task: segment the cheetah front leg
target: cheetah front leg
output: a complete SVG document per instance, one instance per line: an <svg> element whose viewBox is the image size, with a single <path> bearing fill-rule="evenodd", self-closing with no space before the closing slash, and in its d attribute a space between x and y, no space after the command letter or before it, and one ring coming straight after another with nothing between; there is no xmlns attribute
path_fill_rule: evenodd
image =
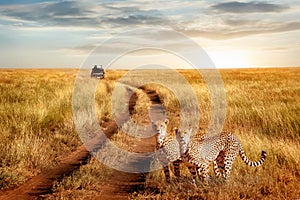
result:
<svg viewBox="0 0 300 200"><path fill-rule="evenodd" d="M199 177L202 183L203 181L204 185L208 185L209 179L209 173L208 175L209 169L209 165L206 163L202 164L201 164L197 166L197 169Z"/></svg>
<svg viewBox="0 0 300 200"><path fill-rule="evenodd" d="M180 177L180 165L181 161L179 160L177 160L173 162L174 170L174 176L176 177Z"/></svg>
<svg viewBox="0 0 300 200"><path fill-rule="evenodd" d="M165 176L166 182L170 182L170 177L169 166L167 165L163 167L163 169Z"/></svg>
<svg viewBox="0 0 300 200"><path fill-rule="evenodd" d="M188 169L192 176L192 179L194 186L198 187L197 186L196 184L197 170L195 165L190 165L192 164L188 165Z"/></svg>
<svg viewBox="0 0 300 200"><path fill-rule="evenodd" d="M219 177L220 176L222 172L220 172L219 168L218 161L214 160L213 163L213 169L216 177Z"/></svg>

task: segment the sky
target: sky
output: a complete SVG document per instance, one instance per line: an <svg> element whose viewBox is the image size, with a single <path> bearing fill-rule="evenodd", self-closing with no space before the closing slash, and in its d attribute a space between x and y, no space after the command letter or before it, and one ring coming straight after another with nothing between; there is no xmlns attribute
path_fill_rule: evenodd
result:
<svg viewBox="0 0 300 200"><path fill-rule="evenodd" d="M88 59L94 49L102 45L106 47L105 55L114 55L116 59L110 64L122 68L133 68L144 65L153 64L172 66L179 68L185 68L189 63L165 48L177 52L187 51L197 53L185 41L171 35L167 35L165 30L173 31L194 42L205 52L217 68L254 67L281 67L300 66L300 0L233 1L203 0L155 0L151 1L145 0L128 1L122 0L117 1L107 0L100 1L96 0L67 1L59 0L1 0L0 5L0 68L47 68L80 67ZM121 55L117 49L128 49L127 46L134 46L140 50ZM146 49L147 45L154 46L159 43L159 49ZM121 43L109 46L111 38ZM99 57L95 64L102 64L101 57ZM124 33L128 33L125 40Z"/></svg>

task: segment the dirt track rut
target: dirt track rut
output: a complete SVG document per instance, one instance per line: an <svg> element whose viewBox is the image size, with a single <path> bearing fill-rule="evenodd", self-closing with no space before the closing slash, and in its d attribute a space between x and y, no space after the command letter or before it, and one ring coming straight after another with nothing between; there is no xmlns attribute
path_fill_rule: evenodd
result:
<svg viewBox="0 0 300 200"><path fill-rule="evenodd" d="M130 193L143 189L147 173L128 173L114 170L113 174L107 182L103 186L101 194L94 199L128 199ZM165 116L165 110L160 104L161 102L158 95L153 91L146 91L142 88L148 96L152 103L150 110L151 120L162 120ZM137 141L132 150L137 153L143 153L152 152L155 150L156 142L154 137L151 137L140 140L142 141ZM150 165L149 160L142 155L130 160L128 166L134 167L141 164L145 166L146 170L149 170ZM136 102L136 96L132 95L130 102ZM131 103L130 108L136 103Z"/></svg>

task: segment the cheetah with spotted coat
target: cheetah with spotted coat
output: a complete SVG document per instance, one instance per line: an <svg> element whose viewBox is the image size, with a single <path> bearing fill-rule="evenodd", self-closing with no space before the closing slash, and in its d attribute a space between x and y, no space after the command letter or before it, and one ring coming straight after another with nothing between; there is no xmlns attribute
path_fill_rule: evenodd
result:
<svg viewBox="0 0 300 200"><path fill-rule="evenodd" d="M180 174L180 169L179 169L181 161L180 158L180 152L179 137L173 138L167 135L167 127L169 123L169 119L167 119L163 121L152 122L152 126L153 128L156 132L155 136L156 138L156 150L162 149L162 154L158 155L158 160L163 164L164 168L163 168L165 176L167 182L170 182L170 175L168 163L172 163L174 167L174 176L179 178Z"/></svg>
<svg viewBox="0 0 300 200"><path fill-rule="evenodd" d="M209 165L212 161L214 164L214 169L216 176L222 176L226 180L228 179L231 171L232 165L237 155L239 154L243 161L248 165L253 167L257 167L263 164L267 155L265 151L262 151L260 159L256 162L250 161L245 154L242 146L238 137L230 132L221 132L220 134L212 136L206 136L208 135L189 137L188 140L184 142L189 144L184 153L181 157L184 163L190 168L195 167L201 180L206 184L208 183L208 171ZM193 175L193 181L197 177L195 172Z"/></svg>
<svg viewBox="0 0 300 200"><path fill-rule="evenodd" d="M182 163L182 155L187 151L189 143L192 130L182 132L176 128L174 129L175 131L176 138L171 137L167 135L167 127L169 123L168 119L162 121L152 122L152 126L156 133L156 150L162 149L162 154L158 156L158 160L163 164L164 168L163 168L166 180L168 183L170 180L170 174L168 164L172 163L174 167L174 176L179 178L180 174L180 163ZM188 169L194 178L197 174L196 166L188 165ZM215 161L213 162L214 166L215 174L219 174L217 165L217 164Z"/></svg>

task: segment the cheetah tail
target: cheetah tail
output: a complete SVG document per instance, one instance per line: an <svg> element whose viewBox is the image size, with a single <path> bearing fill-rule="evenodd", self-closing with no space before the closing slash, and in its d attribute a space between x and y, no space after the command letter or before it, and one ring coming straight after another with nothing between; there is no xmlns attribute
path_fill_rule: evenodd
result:
<svg viewBox="0 0 300 200"><path fill-rule="evenodd" d="M259 160L255 162L249 160L245 154L245 153L241 147L241 149L239 153L243 161L248 165L253 167L257 167L263 164L267 155L268 154L264 151L262 151L261 156Z"/></svg>

